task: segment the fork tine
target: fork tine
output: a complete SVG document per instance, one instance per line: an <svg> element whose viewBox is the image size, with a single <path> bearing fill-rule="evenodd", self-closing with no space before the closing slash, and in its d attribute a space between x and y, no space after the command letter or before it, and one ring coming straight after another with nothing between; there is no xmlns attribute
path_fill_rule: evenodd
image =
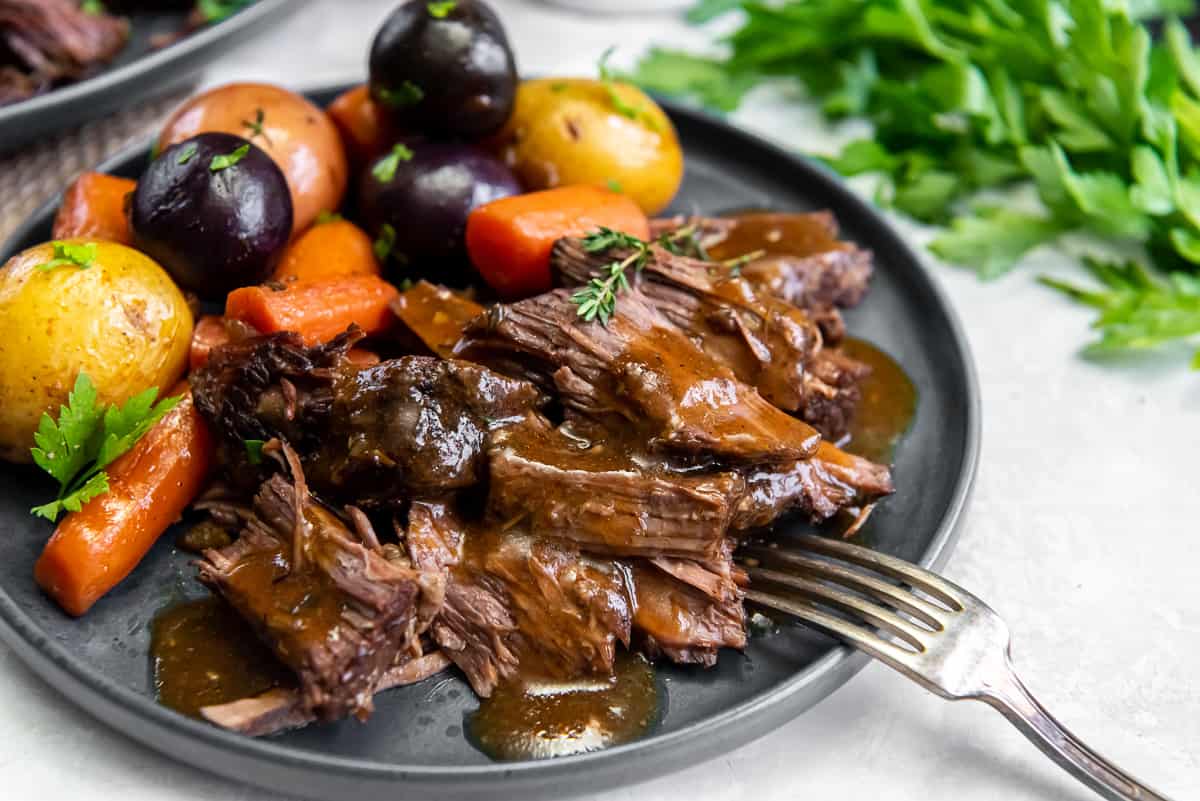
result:
<svg viewBox="0 0 1200 801"><path fill-rule="evenodd" d="M847 568L827 560L807 556L782 549L751 545L742 548L742 554L758 559L765 565L779 561L788 566L850 588L896 608L917 619L935 631L943 631L947 623L946 610L915 595L907 590L857 570Z"/></svg>
<svg viewBox="0 0 1200 801"><path fill-rule="evenodd" d="M845 592L831 585L794 575L757 567L748 567L747 571L752 582L767 582L783 586L797 591L820 603L839 608L863 618L872 624L892 633L922 653L928 647L924 636L933 634L879 605L860 596Z"/></svg>
<svg viewBox="0 0 1200 801"><path fill-rule="evenodd" d="M848 641L861 650L900 669L912 670L912 660L915 654L884 639L871 631L823 610L803 599L786 599L752 589L746 589L745 599L787 614L823 629L836 636Z"/></svg>
<svg viewBox="0 0 1200 801"><path fill-rule="evenodd" d="M890 577L908 584L938 600L955 612L962 611L964 607L963 596L972 597L966 591L932 573L907 562L857 545L806 533L788 542L800 548L837 558L868 569L873 569Z"/></svg>

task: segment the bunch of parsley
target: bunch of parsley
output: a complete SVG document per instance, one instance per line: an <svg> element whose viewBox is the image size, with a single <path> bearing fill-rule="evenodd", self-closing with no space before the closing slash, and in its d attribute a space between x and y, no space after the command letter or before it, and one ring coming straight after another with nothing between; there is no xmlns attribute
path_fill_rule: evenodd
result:
<svg viewBox="0 0 1200 801"><path fill-rule="evenodd" d="M1200 59L1183 24L1170 19L1157 42L1140 19L1188 13L1192 0L797 0L777 3L706 0L690 12L698 23L732 10L744 12L741 24L727 39L727 55L716 59L656 48L644 57L631 78L654 91L692 96L721 111L736 108L748 90L767 80L799 80L830 119L865 118L874 125L874 136L852 142L826 163L846 176L873 172L882 177L879 200L920 220L947 227L930 245L942 259L973 267L985 279L1006 273L1030 250L1074 231L1138 247L1145 262L1117 265L1089 263L1097 288L1046 282L1100 309L1098 351L1149 347L1200 335L1200 116ZM978 192L1023 183L1035 185L1042 209L1029 212L978 202Z"/></svg>

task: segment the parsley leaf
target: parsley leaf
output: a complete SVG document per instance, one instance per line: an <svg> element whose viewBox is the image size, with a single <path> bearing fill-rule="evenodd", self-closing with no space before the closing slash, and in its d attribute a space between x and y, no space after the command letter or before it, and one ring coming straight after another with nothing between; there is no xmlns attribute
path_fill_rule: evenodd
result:
<svg viewBox="0 0 1200 801"><path fill-rule="evenodd" d="M322 210L318 215L315 221L316 224L324 224L344 220L343 216L339 213L335 211Z"/></svg>
<svg viewBox="0 0 1200 801"><path fill-rule="evenodd" d="M95 16L106 14L107 10L104 4L101 0L82 0L79 7L81 11L87 14Z"/></svg>
<svg viewBox="0 0 1200 801"><path fill-rule="evenodd" d="M263 461L263 449L266 441L259 439L247 439L243 441L248 462L252 465L260 465Z"/></svg>
<svg viewBox="0 0 1200 801"><path fill-rule="evenodd" d="M36 265L37 271L48 272L62 266L75 266L81 269L87 269L92 266L97 255L96 245L92 243L82 243L66 241L53 241L52 246L53 257L49 261Z"/></svg>
<svg viewBox="0 0 1200 801"><path fill-rule="evenodd" d="M182 150L177 160L177 164L184 165L188 163L197 153L197 146L193 143L189 143Z"/></svg>
<svg viewBox="0 0 1200 801"><path fill-rule="evenodd" d="M249 152L250 144L248 143L239 147L230 153L214 156L210 163L210 171L215 173L233 166L239 163Z"/></svg>
<svg viewBox="0 0 1200 801"><path fill-rule="evenodd" d="M85 373L79 373L66 405L61 406L57 423L47 412L42 415L35 437L36 447L30 450L34 462L53 477L65 488L93 456L89 444L103 416L103 410L96 407L97 395L94 385Z"/></svg>
<svg viewBox="0 0 1200 801"><path fill-rule="evenodd" d="M649 90L665 94L689 96L714 109L727 112L736 109L747 92L760 81L760 76L728 69L720 60L655 47L640 60L631 77L639 85Z"/></svg>
<svg viewBox="0 0 1200 801"><path fill-rule="evenodd" d="M975 216L959 217L952 222L950 229L932 241L929 247L934 254L949 262L972 265L981 278L990 279L998 277L1009 271L1029 250L1052 241L1062 232L1061 225L1051 218L996 208L981 209Z"/></svg>
<svg viewBox="0 0 1200 801"><path fill-rule="evenodd" d="M1122 350L1153 348L1174 340L1194 338L1200 334L1200 277L1182 272L1172 272L1163 279L1157 277L1135 262L1111 263L1086 258L1085 266L1101 287L1091 288L1043 276L1040 281L1078 301L1097 309L1100 313L1093 326L1101 333L1100 339L1088 348L1090 354L1104 354ZM1200 354L1194 363L1200 366Z"/></svg>
<svg viewBox="0 0 1200 801"><path fill-rule="evenodd" d="M31 453L34 462L59 482L59 491L55 500L31 509L32 513L53 521L64 511L77 511L89 500L109 490L108 477L103 468L129 450L164 415L178 404L180 397L167 398L155 403L158 390L151 388L133 397L122 406L98 407L96 389L86 373L80 373L65 405L61 406L57 422L48 413L42 416Z"/></svg>
<svg viewBox="0 0 1200 801"><path fill-rule="evenodd" d="M408 80L404 80L398 87L394 88L385 87L380 89L378 93L381 102L394 108L402 108L414 105L424 99L425 93L419 86Z"/></svg>
<svg viewBox="0 0 1200 801"><path fill-rule="evenodd" d="M394 178L400 163L411 161L414 155L412 150L402 143L396 143L389 154L377 162L372 169L373 176L381 182L389 182Z"/></svg>
<svg viewBox="0 0 1200 801"><path fill-rule="evenodd" d="M446 18L454 9L457 5L457 0L440 0L440 1L427 3L427 10L430 15L435 18L440 19Z"/></svg>
<svg viewBox="0 0 1200 801"><path fill-rule="evenodd" d="M384 223L380 228L379 233L373 244L373 248L375 256L381 263L386 262L391 255L394 248L396 237L396 230L390 223Z"/></svg>

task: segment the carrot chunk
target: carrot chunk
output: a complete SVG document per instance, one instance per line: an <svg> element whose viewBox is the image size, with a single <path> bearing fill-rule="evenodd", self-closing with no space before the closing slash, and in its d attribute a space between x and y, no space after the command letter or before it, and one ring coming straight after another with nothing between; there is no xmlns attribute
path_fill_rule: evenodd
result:
<svg viewBox="0 0 1200 801"><path fill-rule="evenodd" d="M627 196L594 186L578 185L518 195L494 201L478 208L469 215L466 231L466 243L471 260L487 283L505 298L523 297L549 290L551 286L549 259L554 242L565 236L579 236L605 227L645 239L649 238L649 224L645 215L635 202Z"/></svg>
<svg viewBox="0 0 1200 801"><path fill-rule="evenodd" d="M352 324L356 324L368 334L381 333L393 324L395 317L388 304L399 294L395 287L375 275L362 275L335 279L291 284L281 289L259 286L239 288L227 297L226 316L246 323L262 333L292 331L300 334L306 344L313 345L328 341L344 331Z"/></svg>
<svg viewBox="0 0 1200 801"><path fill-rule="evenodd" d="M283 252L273 280L302 282L360 275L378 275L381 268L374 254L372 240L361 228L345 220L334 220L314 225L291 242Z"/></svg>

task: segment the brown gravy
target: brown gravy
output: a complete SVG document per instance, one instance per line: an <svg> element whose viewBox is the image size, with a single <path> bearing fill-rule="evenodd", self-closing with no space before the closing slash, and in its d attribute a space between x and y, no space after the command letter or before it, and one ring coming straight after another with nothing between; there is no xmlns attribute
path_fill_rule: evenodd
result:
<svg viewBox="0 0 1200 801"><path fill-rule="evenodd" d="M275 687L288 685L290 679L289 672L256 637L239 615L221 599L212 596L179 604L159 613L152 625L151 656L155 689L159 702L188 716L198 716L200 708L253 696Z"/></svg>
<svg viewBox="0 0 1200 801"><path fill-rule="evenodd" d="M845 450L868 459L885 464L891 462L895 446L911 424L916 408L918 391L898 363L877 347L863 340L848 338L839 347L849 356L870 366L873 372L861 383L862 399L851 421L849 441L845 446Z"/></svg>
<svg viewBox="0 0 1200 801"><path fill-rule="evenodd" d="M819 212L804 214L761 212L747 212L728 218L734 222L730 229L721 239L707 248L709 256L715 260L722 261L760 250L769 255L781 255L802 257L832 250L846 249L847 245L837 239L836 224L828 213Z"/></svg>
<svg viewBox="0 0 1200 801"><path fill-rule="evenodd" d="M471 736L485 753L498 760L539 759L593 751L632 741L645 733L655 718L658 706L653 667L641 656L622 651L618 654L612 678L604 676L566 680L525 677L498 687L490 698L484 699L469 723Z"/></svg>

